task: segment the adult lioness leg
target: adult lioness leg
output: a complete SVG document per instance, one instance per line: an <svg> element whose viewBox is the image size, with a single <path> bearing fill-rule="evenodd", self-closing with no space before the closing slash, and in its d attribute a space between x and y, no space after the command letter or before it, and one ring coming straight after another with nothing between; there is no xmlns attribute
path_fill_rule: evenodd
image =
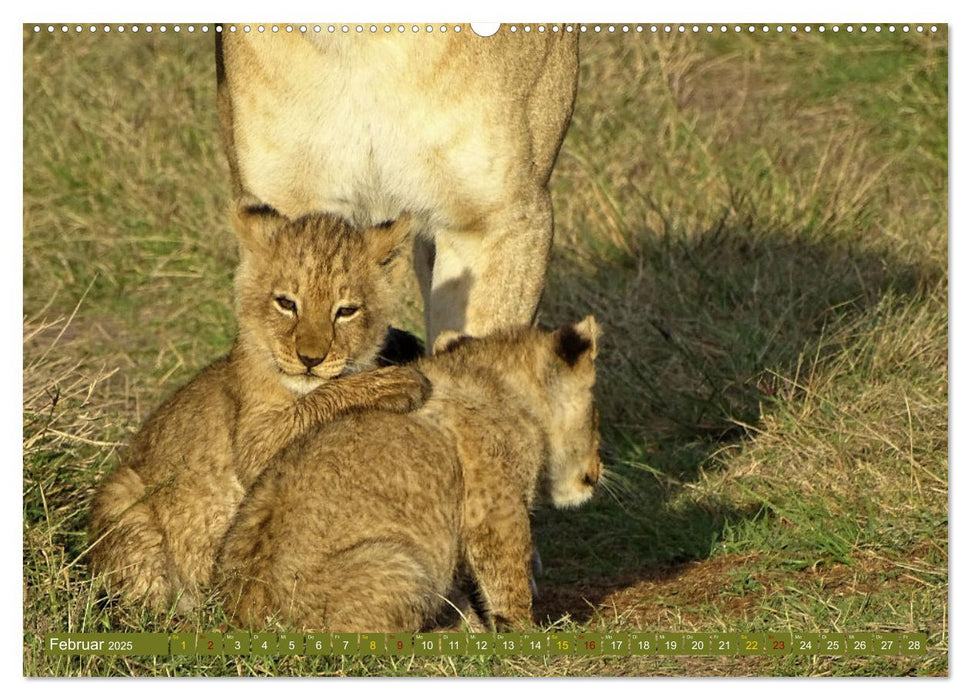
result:
<svg viewBox="0 0 971 700"><path fill-rule="evenodd" d="M446 328L482 335L500 326L530 323L542 290L553 223L547 183L572 111L577 79L577 37L566 30L512 34L505 30L490 38L477 37L465 26L461 32L375 35L220 34L217 49L220 112L236 193L246 192L292 218L315 210L342 215L358 225L372 225L409 211L425 235L416 260L425 301L429 344Z"/></svg>
<svg viewBox="0 0 971 700"><path fill-rule="evenodd" d="M548 193L544 187L524 201L511 202L495 211L480 231L445 230L435 237L435 261L425 301L427 336L435 339L442 331L455 330L473 336L484 336L499 327L525 325L532 322L542 293L553 230L552 209Z"/></svg>

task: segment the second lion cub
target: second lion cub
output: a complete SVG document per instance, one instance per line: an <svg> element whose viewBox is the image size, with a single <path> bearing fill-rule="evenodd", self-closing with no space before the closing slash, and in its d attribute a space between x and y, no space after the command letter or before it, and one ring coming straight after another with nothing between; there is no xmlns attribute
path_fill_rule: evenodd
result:
<svg viewBox="0 0 971 700"><path fill-rule="evenodd" d="M275 458L246 499L229 531L218 562L227 609L237 624L257 630L271 616L299 628L338 631L416 631L438 613L460 566L477 582L486 614L496 625L529 622L531 615L529 510L539 489L548 492L557 507L577 506L589 499L600 476L599 439L593 394L598 327L592 317L548 334L530 328L502 332L483 339L454 339L446 351L417 364L433 385L427 404L409 415L378 412L350 416L299 439Z"/></svg>

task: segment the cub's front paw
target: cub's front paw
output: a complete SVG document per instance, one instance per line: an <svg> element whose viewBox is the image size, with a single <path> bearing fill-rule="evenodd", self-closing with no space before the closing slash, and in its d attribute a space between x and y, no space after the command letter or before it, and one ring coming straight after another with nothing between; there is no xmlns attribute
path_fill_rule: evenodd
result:
<svg viewBox="0 0 971 700"><path fill-rule="evenodd" d="M431 394L432 388L431 382L419 371L412 367L400 367L396 366L377 370L373 373L377 380L377 375L382 375L375 388L382 392L377 401L377 408L399 413L410 412L422 406Z"/></svg>

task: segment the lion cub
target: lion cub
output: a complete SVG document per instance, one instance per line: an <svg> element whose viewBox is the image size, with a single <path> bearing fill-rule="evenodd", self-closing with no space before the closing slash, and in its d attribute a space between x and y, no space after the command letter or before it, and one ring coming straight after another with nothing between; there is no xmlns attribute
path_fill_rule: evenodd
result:
<svg viewBox="0 0 971 700"><path fill-rule="evenodd" d="M105 577L109 592L117 591L159 609L176 602L182 612L196 604L211 578L216 552L237 507L270 458L287 443L308 430L356 410L409 411L422 403L429 389L426 379L414 368L390 367L359 375L354 372L372 367L388 331L395 255L408 234L406 221L362 231L326 215L310 215L291 222L265 206L239 206L234 224L240 241L240 263L236 275L237 339L229 355L211 364L171 397L147 421L132 441L122 464L103 481L96 495L91 516L92 569Z"/></svg>
<svg viewBox="0 0 971 700"><path fill-rule="evenodd" d="M438 613L460 566L477 582L487 617L500 626L531 621L531 546L529 510L541 485L559 508L587 502L600 476L599 439L593 394L598 327L592 317L547 334L532 328L501 332L483 339L454 339L443 352L416 365L432 382L432 393L425 406L410 414L371 413L350 416L304 436L279 453L247 497L229 531L217 564L228 612L239 626L259 629L270 615L299 628L339 631L416 631Z"/></svg>

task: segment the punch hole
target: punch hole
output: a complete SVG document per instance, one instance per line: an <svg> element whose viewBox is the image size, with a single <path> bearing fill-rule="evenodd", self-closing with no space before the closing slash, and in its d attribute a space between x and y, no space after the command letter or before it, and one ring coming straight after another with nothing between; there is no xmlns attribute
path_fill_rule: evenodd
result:
<svg viewBox="0 0 971 700"><path fill-rule="evenodd" d="M546 31L545 26L546 25L540 25L536 28L538 32L543 33ZM625 30L626 32L626 27Z"/></svg>
<svg viewBox="0 0 971 700"><path fill-rule="evenodd" d="M151 33L153 30L153 29L152 25L148 25L144 28L147 33Z"/></svg>
<svg viewBox="0 0 971 700"><path fill-rule="evenodd" d="M412 31L413 33L417 33L419 32L419 28L417 25L413 25L412 27Z"/></svg>
<svg viewBox="0 0 971 700"><path fill-rule="evenodd" d="M427 33L430 33L434 31L434 29L432 25L426 25L425 29Z"/></svg>
<svg viewBox="0 0 971 700"><path fill-rule="evenodd" d="M264 27L263 25L259 25L256 30L260 33L264 33Z"/></svg>
<svg viewBox="0 0 971 700"><path fill-rule="evenodd" d="M83 28L79 25L77 25L75 29L76 33L80 33L79 34L83 31Z"/></svg>
<svg viewBox="0 0 971 700"><path fill-rule="evenodd" d="M163 25L159 27L159 31L163 33L165 33L167 30L166 26Z"/></svg>
<svg viewBox="0 0 971 700"><path fill-rule="evenodd" d="M274 33L278 33L279 32L279 28L277 25L273 25L270 30Z"/></svg>
<svg viewBox="0 0 971 700"><path fill-rule="evenodd" d="M181 29L180 25L175 25L173 28L173 32L178 33L182 30ZM221 24L216 26L216 30L219 34L220 33L222 32L222 28Z"/></svg>
<svg viewBox="0 0 971 700"><path fill-rule="evenodd" d="M684 25L679 25L678 28L678 32L680 33L684 33L685 29Z"/></svg>
<svg viewBox="0 0 971 700"><path fill-rule="evenodd" d="M918 32L923 32L923 27L922 25L918 25L916 29L917 29Z"/></svg>
<svg viewBox="0 0 971 700"><path fill-rule="evenodd" d="M909 25L906 25L902 27L902 31L906 33L909 33L910 29Z"/></svg>
<svg viewBox="0 0 971 700"><path fill-rule="evenodd" d="M454 28L454 32L459 33L462 31L460 25L455 25Z"/></svg>
<svg viewBox="0 0 971 700"><path fill-rule="evenodd" d="M403 33L405 31L405 27L403 25L399 25L397 29L399 33Z"/></svg>
<svg viewBox="0 0 971 700"><path fill-rule="evenodd" d="M515 33L517 31L517 27L515 25L511 25L509 28L509 30L511 33Z"/></svg>
<svg viewBox="0 0 971 700"><path fill-rule="evenodd" d="M445 25L441 25L440 30L441 33L447 33L448 29L449 28Z"/></svg>
<svg viewBox="0 0 971 700"><path fill-rule="evenodd" d="M524 32L529 33L531 30L531 26L529 25L525 25L523 29Z"/></svg>
<svg viewBox="0 0 971 700"><path fill-rule="evenodd" d="M131 28L131 32L133 33L137 33L139 29L139 28L137 25L133 25Z"/></svg>
<svg viewBox="0 0 971 700"><path fill-rule="evenodd" d="M294 28L290 25L287 25L286 30L288 33L292 33Z"/></svg>
<svg viewBox="0 0 971 700"><path fill-rule="evenodd" d="M36 33L40 32L40 27L36 25L33 27L33 31Z"/></svg>
<svg viewBox="0 0 971 700"><path fill-rule="evenodd" d="M932 33L936 33L937 31L937 27L936 25L932 25L930 29L930 30Z"/></svg>

